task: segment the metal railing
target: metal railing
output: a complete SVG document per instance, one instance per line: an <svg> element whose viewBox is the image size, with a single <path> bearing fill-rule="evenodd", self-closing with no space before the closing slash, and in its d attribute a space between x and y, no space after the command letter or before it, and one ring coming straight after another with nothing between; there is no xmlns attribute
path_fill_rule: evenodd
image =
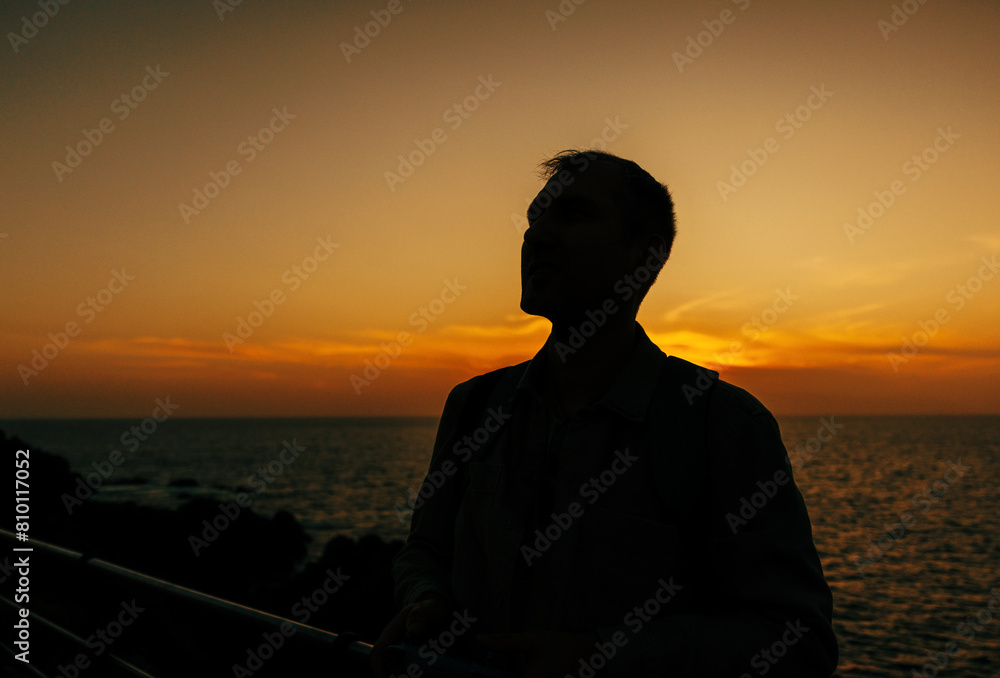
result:
<svg viewBox="0 0 1000 678"><path fill-rule="evenodd" d="M183 609L184 619L201 627L246 629L242 643L251 636L259 643L260 633L281 634L281 638L290 640L294 634L297 655L308 657L312 665L307 675L368 675L370 645L357 640L355 634L337 634L203 593L96 558L35 539L21 544L10 531L0 530L0 540L6 553L13 547L33 549L28 554L33 567L43 566L71 577L70 588L83 591L96 581L109 588L112 581L117 590L127 590L148 600L166 601L159 610L169 607L172 614ZM37 602L46 600L45 590L33 585L29 617L34 639L44 635L44 646L37 640L33 650L51 654L50 644L59 644L58 657L69 657L65 666L50 656L50 661L32 662L31 667L24 667L25 675L98 678L118 676L157 678L175 673L156 673L157 655L178 649L162 633L159 637L165 641L160 648L149 642L141 643L138 653L134 642L127 648L140 655L142 660L127 660L116 644L112 653L110 645L98 653L94 652L94 641L86 640L63 624L51 611L73 612L78 627L87 614L64 595L46 605ZM211 649L217 637L198 630L201 650ZM87 658L87 668L73 667L71 659L82 655ZM4 607L14 609L24 607L4 596L0 598ZM190 678L203 675L195 665L184 675ZM16 651L2 638L0 644L13 655ZM249 669L245 675L261 676L265 672ZM91 660L102 667L98 672L89 669ZM35 606L49 610L45 615L36 612ZM326 668L316 671L315 662L322 662Z"/></svg>

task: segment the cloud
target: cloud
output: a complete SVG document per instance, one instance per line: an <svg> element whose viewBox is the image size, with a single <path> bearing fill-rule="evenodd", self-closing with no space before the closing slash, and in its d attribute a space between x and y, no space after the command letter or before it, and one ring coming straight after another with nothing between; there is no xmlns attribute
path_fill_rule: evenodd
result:
<svg viewBox="0 0 1000 678"><path fill-rule="evenodd" d="M980 233L967 236L968 241L991 251L1000 251L1000 236L995 233Z"/></svg>
<svg viewBox="0 0 1000 678"><path fill-rule="evenodd" d="M740 288L733 288L735 289L724 290L688 301L668 311L663 315L663 319L669 322L676 322L683 314L692 309L709 304L719 299L730 298L741 292Z"/></svg>

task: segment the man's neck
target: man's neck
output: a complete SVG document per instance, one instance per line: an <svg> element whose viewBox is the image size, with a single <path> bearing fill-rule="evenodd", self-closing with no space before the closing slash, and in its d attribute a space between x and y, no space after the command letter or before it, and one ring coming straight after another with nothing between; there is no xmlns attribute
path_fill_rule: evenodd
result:
<svg viewBox="0 0 1000 678"><path fill-rule="evenodd" d="M579 326L554 323L546 345L546 372L556 390L556 396L569 414L590 402L607 389L621 370L635 345L637 332L635 318L623 316L619 318L612 318L589 337L582 335Z"/></svg>

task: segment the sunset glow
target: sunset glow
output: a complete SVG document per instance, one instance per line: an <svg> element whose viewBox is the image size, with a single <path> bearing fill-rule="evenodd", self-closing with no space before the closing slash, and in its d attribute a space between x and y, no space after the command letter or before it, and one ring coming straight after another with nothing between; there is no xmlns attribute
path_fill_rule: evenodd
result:
<svg viewBox="0 0 1000 678"><path fill-rule="evenodd" d="M196 3L68 3L37 27L38 3L4 3L0 20L5 35L0 102L3 118L0 334L0 410L4 418L147 416L157 398L171 396L181 416L439 415L450 387L484 371L529 359L544 343L550 323L519 311L520 249L526 207L541 187L535 166L561 149L597 147L636 161L672 190L679 221L673 253L637 318L663 351L714 368L779 414L1000 413L1000 232L996 212L1000 103L999 4L979 2L926 3L896 16L893 2L804 3L745 0L676 3L545 0L506 4L435 2L243 2L224 11L206 0Z"/></svg>

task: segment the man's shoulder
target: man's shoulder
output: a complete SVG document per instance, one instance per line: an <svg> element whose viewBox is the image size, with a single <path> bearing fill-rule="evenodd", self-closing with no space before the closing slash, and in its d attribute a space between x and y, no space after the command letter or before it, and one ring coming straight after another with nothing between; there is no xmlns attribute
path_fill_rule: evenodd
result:
<svg viewBox="0 0 1000 678"><path fill-rule="evenodd" d="M760 418L773 420L772 414L758 399L746 390L718 377L718 372L707 367L672 357L670 362L671 368L663 374L667 387L676 386L671 380L678 381L685 387L683 390L685 402L690 404L700 397L707 397L704 403L706 417L709 430L714 432L735 431L754 420Z"/></svg>
<svg viewBox="0 0 1000 678"><path fill-rule="evenodd" d="M729 416L747 418L762 415L770 415L769 410L754 396L744 389L719 378L710 395L709 408L710 414L714 412L718 416Z"/></svg>
<svg viewBox="0 0 1000 678"><path fill-rule="evenodd" d="M527 367L527 365L532 361L528 360L517 364L507 365L476 375L467 380L456 385L454 388L465 387L463 386L469 385L479 380L489 379L492 376L499 375L509 370L517 370L519 371Z"/></svg>
<svg viewBox="0 0 1000 678"><path fill-rule="evenodd" d="M448 398L446 406L459 407L468 400L474 391L478 391L484 388L488 388L492 391L496 388L502 386L508 389L510 393L505 395L512 395L518 381L509 379L503 382L502 378L506 374L519 377L530 362L530 360L518 364L505 366L474 376L467 380L459 383L452 388ZM487 397L491 394L483 394Z"/></svg>
<svg viewBox="0 0 1000 678"><path fill-rule="evenodd" d="M709 397L707 412L709 433L712 442L721 443L743 432L751 430L751 425L757 431L754 435L769 431L777 434L778 426L773 414L755 397L746 390L726 381L718 380Z"/></svg>
<svg viewBox="0 0 1000 678"><path fill-rule="evenodd" d="M666 388L673 389L680 385L689 405L697 397L707 392L709 415L751 417L760 414L769 414L767 408L756 398L747 391L731 383L718 378L719 372L675 356L670 356L666 363L667 367L661 375L661 380Z"/></svg>

